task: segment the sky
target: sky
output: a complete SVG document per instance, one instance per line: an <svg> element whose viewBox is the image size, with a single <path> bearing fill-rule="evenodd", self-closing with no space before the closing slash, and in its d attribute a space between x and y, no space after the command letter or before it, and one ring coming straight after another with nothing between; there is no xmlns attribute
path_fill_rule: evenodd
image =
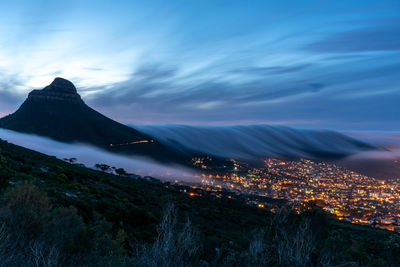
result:
<svg viewBox="0 0 400 267"><path fill-rule="evenodd" d="M0 117L11 113L23 102L30 90L46 87L55 77L62 77L72 81L87 104L108 116L124 123L143 124L196 124L205 125L278 124L304 128L321 128L360 131L400 131L400 0L321 1L294 0L265 1L179 0L159 1L83 1L33 1L5 0L0 2Z"/></svg>

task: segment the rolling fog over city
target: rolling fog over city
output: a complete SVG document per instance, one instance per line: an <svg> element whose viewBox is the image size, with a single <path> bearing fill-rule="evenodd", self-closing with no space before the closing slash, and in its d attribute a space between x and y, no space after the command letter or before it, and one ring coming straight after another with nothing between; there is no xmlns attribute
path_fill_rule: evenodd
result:
<svg viewBox="0 0 400 267"><path fill-rule="evenodd" d="M297 129L283 126L257 125L229 126L197 126L175 125L132 125L151 136L160 140L169 146L183 147L182 149L190 149L205 153L227 158L233 158L252 161L262 160L266 157L272 157L274 156L291 158L307 157L315 159L327 159L339 157L344 157L366 151L375 150L379 151L383 149L374 143L363 142L359 139L350 137L335 131L321 130L311 130Z"/></svg>

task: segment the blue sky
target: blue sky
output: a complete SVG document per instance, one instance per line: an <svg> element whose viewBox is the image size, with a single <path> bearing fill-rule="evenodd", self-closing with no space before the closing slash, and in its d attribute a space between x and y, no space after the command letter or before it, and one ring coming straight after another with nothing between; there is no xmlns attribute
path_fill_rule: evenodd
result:
<svg viewBox="0 0 400 267"><path fill-rule="evenodd" d="M342 130L400 130L400 1L305 1L205 1L70 1L0 1L0 115L8 114L20 105L30 90L46 86L57 76L70 79L88 104L112 118L128 123L243 124L267 123L288 125L305 128L326 128Z"/></svg>

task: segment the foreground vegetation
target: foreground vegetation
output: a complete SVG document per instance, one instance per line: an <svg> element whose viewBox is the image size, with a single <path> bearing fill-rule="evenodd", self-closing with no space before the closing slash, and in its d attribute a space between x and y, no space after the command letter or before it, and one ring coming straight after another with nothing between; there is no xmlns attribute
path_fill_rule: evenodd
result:
<svg viewBox="0 0 400 267"><path fill-rule="evenodd" d="M133 179L90 169L0 141L0 184L1 192L0 215L0 266L400 266L400 236L395 233L331 220L323 213L311 207L308 213L297 215L284 208L276 214L246 204L240 198L232 199L225 197L218 198L211 194L204 194L200 197L193 197L181 192L189 188L142 178Z"/></svg>

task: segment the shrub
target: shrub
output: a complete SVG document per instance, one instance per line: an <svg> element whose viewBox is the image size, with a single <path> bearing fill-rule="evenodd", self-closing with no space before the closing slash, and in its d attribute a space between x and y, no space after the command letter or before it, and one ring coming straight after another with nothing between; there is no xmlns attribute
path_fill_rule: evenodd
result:
<svg viewBox="0 0 400 267"><path fill-rule="evenodd" d="M7 193L4 198L4 205L0 210L0 219L6 223L6 225L16 233L32 237L36 236L40 231L42 226L46 219L50 206L46 196L38 191L36 189L32 184L22 184L17 186Z"/></svg>
<svg viewBox="0 0 400 267"><path fill-rule="evenodd" d="M48 221L45 225L47 230L44 234L43 239L50 243L54 246L58 248L65 253L69 254L81 252L87 250L89 246L89 238L87 234L85 225L81 217L77 213L76 208L72 207L67 208L61 207L52 211L49 217Z"/></svg>
<svg viewBox="0 0 400 267"><path fill-rule="evenodd" d="M0 219L2 223L0 226L0 250L1 266L55 266L58 261L59 250L48 243L41 239L43 232L43 225L47 222L48 214L50 207L46 196L35 189L32 184L23 184L15 187L4 196L3 202L3 206L0 210Z"/></svg>
<svg viewBox="0 0 400 267"><path fill-rule="evenodd" d="M56 176L56 180L62 183L64 183L68 181L69 180L66 174L62 173L61 173Z"/></svg>
<svg viewBox="0 0 400 267"><path fill-rule="evenodd" d="M293 220L289 212L283 210L282 212L275 214L270 221L270 225L266 231L261 231L255 234L253 239L250 243L248 253L247 265L252 266L311 266L311 257L315 248L314 245L313 235L310 226L310 220L306 218L298 222ZM269 236L265 234L269 232Z"/></svg>
<svg viewBox="0 0 400 267"><path fill-rule="evenodd" d="M146 266L150 267L163 266L167 267L172 266L193 266L200 261L198 261L198 257L201 247L197 235L191 226L190 221L186 222L182 229L179 229L177 223L177 211L174 205L168 204L164 210L163 218L157 229L158 236L155 242L150 246L144 246L138 249L138 254L135 263L136 266Z"/></svg>

